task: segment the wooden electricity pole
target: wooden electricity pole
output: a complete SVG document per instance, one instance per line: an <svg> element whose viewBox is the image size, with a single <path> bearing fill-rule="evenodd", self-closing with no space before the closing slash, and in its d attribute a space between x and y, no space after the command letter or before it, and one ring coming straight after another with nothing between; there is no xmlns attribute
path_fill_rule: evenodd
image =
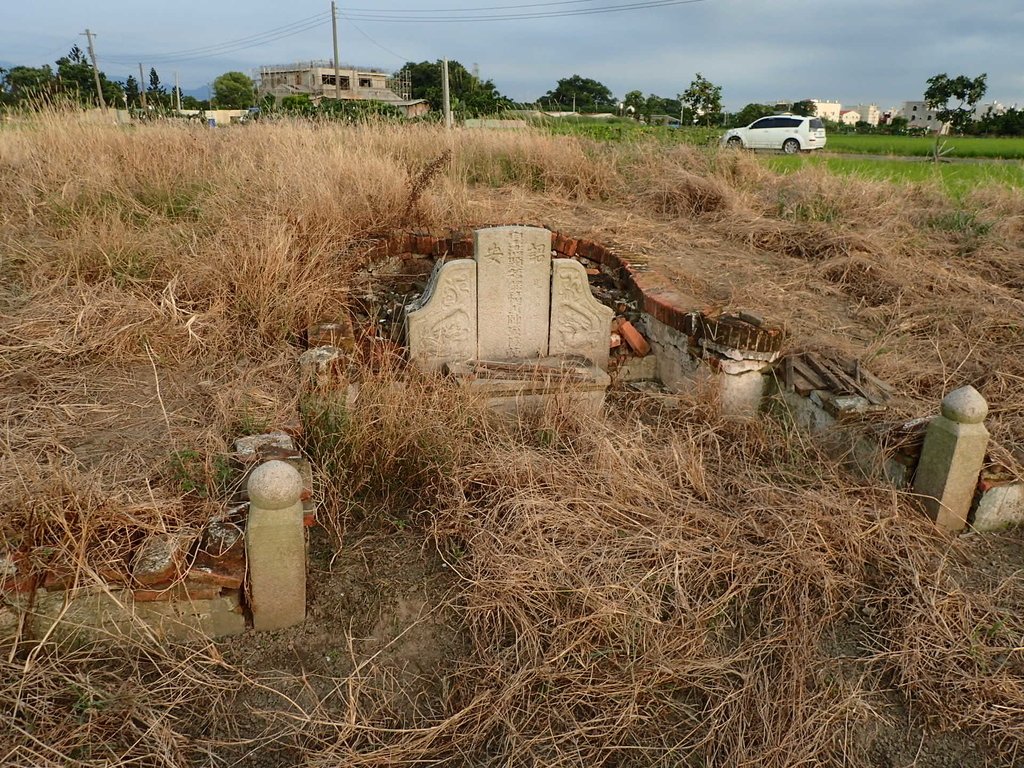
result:
<svg viewBox="0 0 1024 768"><path fill-rule="evenodd" d="M140 77L139 86L141 105L143 111L147 111L146 82L143 73L143 67L140 61L139 66Z"/></svg>
<svg viewBox="0 0 1024 768"><path fill-rule="evenodd" d="M451 129L453 125L450 100L448 59L443 59L442 74L442 82L443 112L446 129Z"/></svg>
<svg viewBox="0 0 1024 768"><path fill-rule="evenodd" d="M87 46L92 65L98 100L101 109L106 113L106 105L102 90L101 84L95 51L93 43L93 34L88 28L81 34L87 37Z"/></svg>
<svg viewBox="0 0 1024 768"><path fill-rule="evenodd" d="M337 25L337 6L335 0L332 0L331 5L333 40L334 70L336 99L340 101L341 97L341 89L339 51Z"/></svg>

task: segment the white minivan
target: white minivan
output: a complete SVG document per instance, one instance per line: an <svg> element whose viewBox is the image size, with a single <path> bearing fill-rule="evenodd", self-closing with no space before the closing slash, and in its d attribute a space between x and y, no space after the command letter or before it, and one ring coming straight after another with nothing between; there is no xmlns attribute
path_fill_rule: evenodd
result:
<svg viewBox="0 0 1024 768"><path fill-rule="evenodd" d="M740 148L781 150L787 154L795 154L799 152L823 148L826 143L826 134L823 122L819 118L787 114L764 117L743 128L730 129L721 139L722 145Z"/></svg>

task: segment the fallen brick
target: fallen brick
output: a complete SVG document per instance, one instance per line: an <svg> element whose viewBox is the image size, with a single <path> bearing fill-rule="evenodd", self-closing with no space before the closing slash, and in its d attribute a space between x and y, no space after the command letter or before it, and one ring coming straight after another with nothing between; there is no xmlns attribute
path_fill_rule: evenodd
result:
<svg viewBox="0 0 1024 768"><path fill-rule="evenodd" d="M616 330L627 344L637 356L642 357L646 356L650 351L650 345L640 332L625 318L621 318L618 323Z"/></svg>
<svg viewBox="0 0 1024 768"><path fill-rule="evenodd" d="M245 571L243 563L229 572L224 563L219 563L220 567L208 566L193 566L188 572L186 578L190 583L198 585L207 585L233 589L240 588L244 580Z"/></svg>
<svg viewBox="0 0 1024 768"><path fill-rule="evenodd" d="M155 584L146 589L133 589L133 597L136 602L151 602L185 600L189 601L214 599L220 595L221 586L209 584L200 584L189 581L181 581L171 583Z"/></svg>
<svg viewBox="0 0 1024 768"><path fill-rule="evenodd" d="M33 591L36 585L36 577L30 572L27 562L22 553L15 552L0 553L0 593L12 594L17 593L25 593Z"/></svg>

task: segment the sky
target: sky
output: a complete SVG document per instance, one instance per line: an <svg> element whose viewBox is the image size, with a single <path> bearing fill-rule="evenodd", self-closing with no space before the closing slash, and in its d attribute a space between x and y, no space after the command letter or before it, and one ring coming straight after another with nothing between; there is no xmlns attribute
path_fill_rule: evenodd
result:
<svg viewBox="0 0 1024 768"><path fill-rule="evenodd" d="M922 96L927 78L937 73L976 75L987 72L989 88L985 100L1024 106L1024 1L1016 0L585 0L338 0L341 62L398 70L404 62L451 58L494 82L499 91L517 101L532 102L573 73L599 80L621 99L630 89L672 98L685 89L698 71L721 88L726 109L737 110L747 103L811 98L853 104L875 103L884 109ZM216 76L231 69L251 73L263 65L332 57L330 0L159 0L0 0L4 13L0 33L0 66L50 64L77 42L85 49L84 29L92 29L101 69L113 80L123 80L142 66L156 68L164 84L172 84L177 71L183 90L199 95ZM527 13L547 15L533 19L466 20L474 16L513 16ZM615 12L594 13L599 8L643 5Z"/></svg>

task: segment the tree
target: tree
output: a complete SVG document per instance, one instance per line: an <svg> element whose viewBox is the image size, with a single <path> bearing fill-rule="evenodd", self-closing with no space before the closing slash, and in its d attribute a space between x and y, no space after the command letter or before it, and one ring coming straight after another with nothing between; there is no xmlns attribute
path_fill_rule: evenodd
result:
<svg viewBox="0 0 1024 768"><path fill-rule="evenodd" d="M687 105L698 118L702 118L706 125L710 126L714 122L720 121L722 109L721 88L708 81L702 74L698 72L688 88L680 97L681 101Z"/></svg>
<svg viewBox="0 0 1024 768"><path fill-rule="evenodd" d="M814 101L807 99L793 103L790 110L793 114L801 116L815 116L817 111Z"/></svg>
<svg viewBox="0 0 1024 768"><path fill-rule="evenodd" d="M935 110L937 118L943 123L949 125L954 132L963 133L970 124L977 105L987 90L987 73L972 79L962 74L952 79L944 72L927 79L928 87L925 92L925 101L928 109ZM933 153L934 161L938 162L942 154L941 143L942 129L936 132Z"/></svg>
<svg viewBox="0 0 1024 768"><path fill-rule="evenodd" d="M644 114L649 123L653 115L666 115L674 117L680 115L682 108L680 101L676 99L661 97L654 94L649 94L644 105Z"/></svg>
<svg viewBox="0 0 1024 768"><path fill-rule="evenodd" d="M16 66L4 71L0 77L0 93L5 104L22 104L33 98L47 98L57 89L57 81L49 64L38 67Z"/></svg>
<svg viewBox="0 0 1024 768"><path fill-rule="evenodd" d="M765 116L773 114L775 110L772 106L758 103L749 103L739 112L735 114L730 122L732 127L744 127Z"/></svg>
<svg viewBox="0 0 1024 768"><path fill-rule="evenodd" d="M214 98L220 108L229 109L244 109L254 104L254 82L242 72L232 71L223 74L216 78L213 83Z"/></svg>
<svg viewBox="0 0 1024 768"><path fill-rule="evenodd" d="M449 60L449 73L450 97L454 114L461 118L497 114L511 107L513 102L498 92L493 82L489 80L482 80L467 70L457 61ZM426 100L433 110L440 111L443 107L442 68L444 63L440 60L434 62L408 62L403 68L410 78L412 98Z"/></svg>
<svg viewBox="0 0 1024 768"><path fill-rule="evenodd" d="M146 89L147 102L147 106L167 108L169 104L168 94L162 85L158 74L155 68L151 68L149 74L149 85Z"/></svg>
<svg viewBox="0 0 1024 768"><path fill-rule="evenodd" d="M983 73L973 80L962 74L951 79L945 72L927 79L928 86L924 95L927 108L935 111L939 120L950 125L951 129L958 133L963 133L970 124L978 102L983 98L987 90L987 74Z"/></svg>
<svg viewBox="0 0 1024 768"><path fill-rule="evenodd" d="M123 85L123 90L126 102L128 108L137 108L141 107L141 101L139 84L133 75L129 75Z"/></svg>
<svg viewBox="0 0 1024 768"><path fill-rule="evenodd" d="M597 81L574 74L570 77L558 80L556 87L545 94L542 99L564 111L574 106L577 112L593 112L614 110L615 106L615 101L611 91L604 85Z"/></svg>
<svg viewBox="0 0 1024 768"><path fill-rule="evenodd" d="M644 110L645 104L645 99L641 91L637 90L633 90L626 93L623 99L624 110L629 114L632 114L635 119L639 119Z"/></svg>
<svg viewBox="0 0 1024 768"><path fill-rule="evenodd" d="M898 115L891 118L888 125L890 133L897 134L903 134L907 129L909 122L907 118Z"/></svg>
<svg viewBox="0 0 1024 768"><path fill-rule="evenodd" d="M56 60L58 89L81 105L99 105L99 100L96 96L96 86L92 66L82 50L74 44L67 55ZM106 103L116 105L122 100L123 92L121 84L108 80L104 72L99 71L100 86Z"/></svg>

